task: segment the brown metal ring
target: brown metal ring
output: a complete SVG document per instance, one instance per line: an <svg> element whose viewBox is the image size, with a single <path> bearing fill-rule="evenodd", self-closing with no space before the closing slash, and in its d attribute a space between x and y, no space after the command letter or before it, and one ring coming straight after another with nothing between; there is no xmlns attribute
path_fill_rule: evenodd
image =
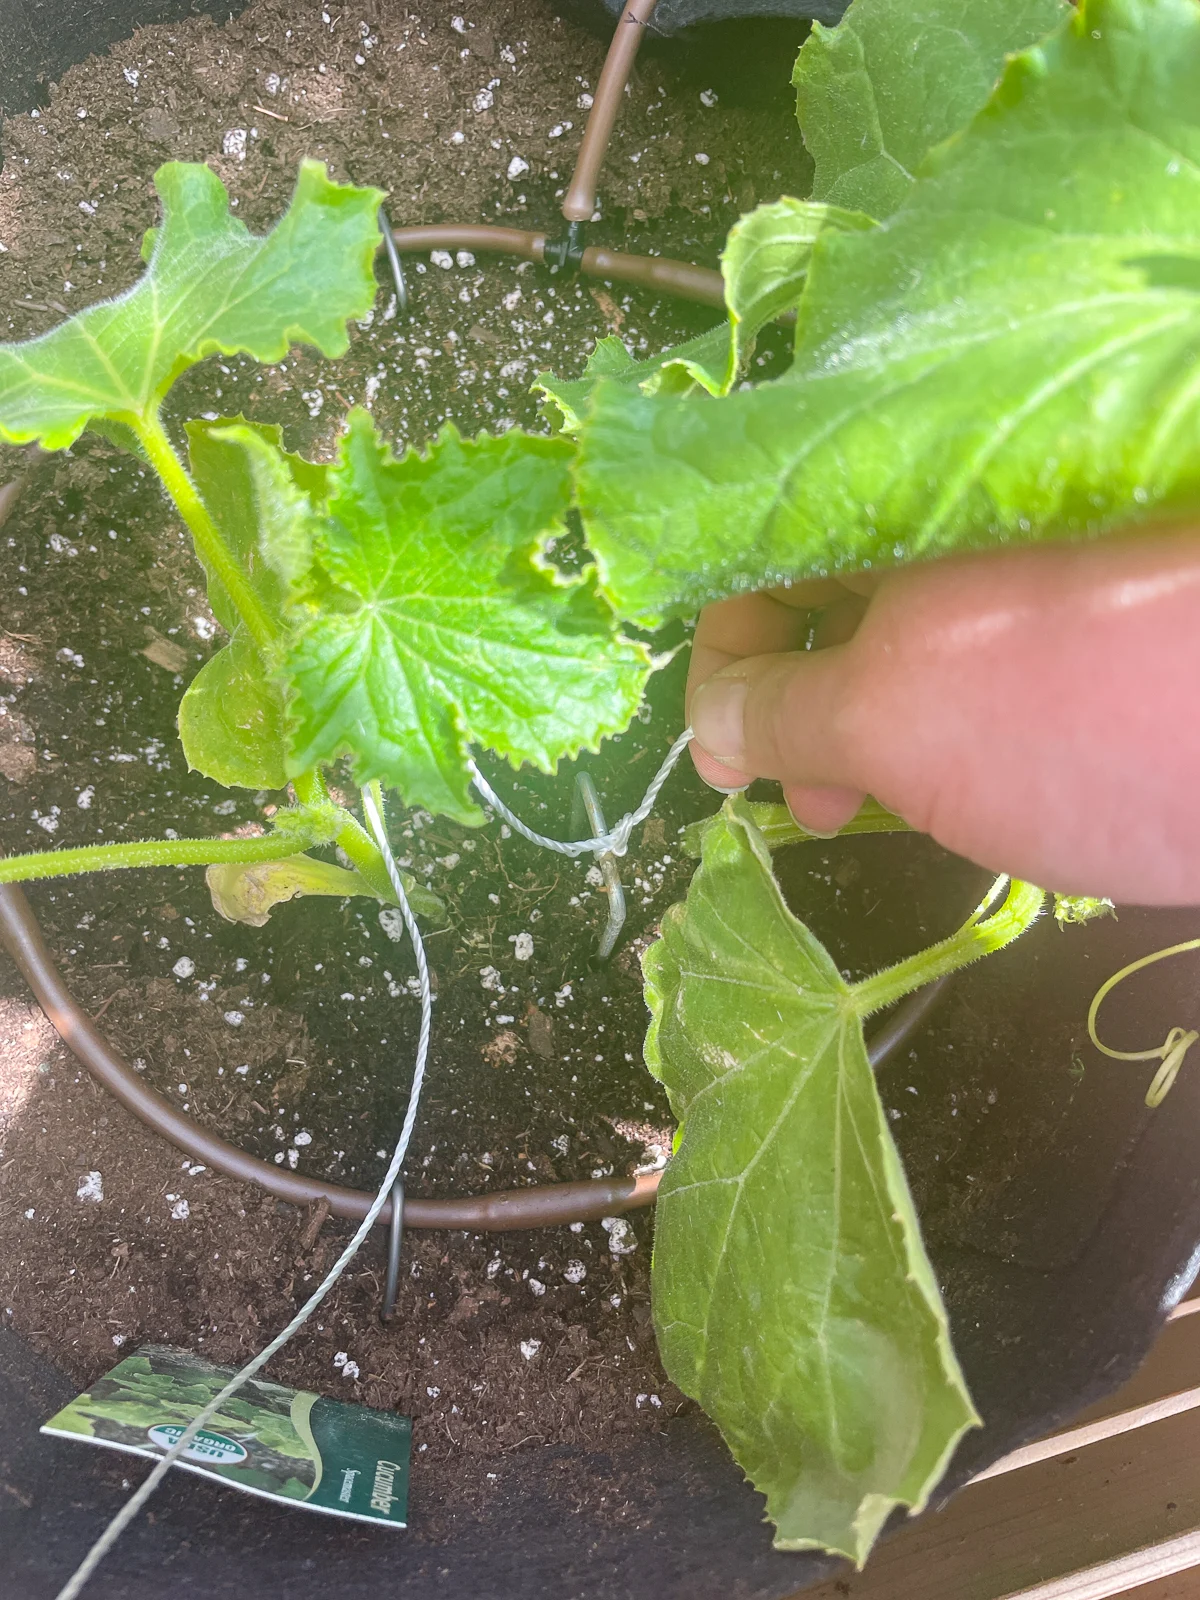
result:
<svg viewBox="0 0 1200 1600"><path fill-rule="evenodd" d="M253 1183L297 1207L327 1201L332 1215L361 1222L375 1195L306 1177L263 1162L201 1127L145 1084L99 1031L71 994L47 948L29 903L19 886L0 884L0 938L60 1037L93 1076L144 1123L199 1162L243 1182ZM649 1205L655 1200L661 1173L653 1172L636 1176L544 1185L483 1195L442 1199L404 1198L402 1224L410 1228L498 1232L597 1220ZM942 979L908 998L867 1046L875 1067L910 1037L935 1003L947 980ZM378 1224L391 1226L391 1201L380 1210Z"/></svg>

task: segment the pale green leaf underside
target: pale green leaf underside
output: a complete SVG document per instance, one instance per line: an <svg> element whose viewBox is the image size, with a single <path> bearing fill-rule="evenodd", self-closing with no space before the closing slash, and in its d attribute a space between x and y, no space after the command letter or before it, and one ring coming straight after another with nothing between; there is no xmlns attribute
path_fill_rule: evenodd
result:
<svg viewBox="0 0 1200 1600"><path fill-rule="evenodd" d="M732 339L730 363L720 393L728 393L739 371L746 370L757 333L773 319L794 308L802 295L815 244L826 230L860 232L875 226L870 216L830 205L784 198L757 208L740 219L731 230L721 260Z"/></svg>
<svg viewBox="0 0 1200 1600"><path fill-rule="evenodd" d="M885 1519L897 1505L921 1508L961 1434L978 1421L950 1345L947 1321L866 1053L854 995L821 945L787 910L772 874L768 849L741 802L733 802L706 836L703 860L684 905L672 908L644 962L651 1018L646 1061L666 1086L682 1135L659 1189L653 1269L654 1317L664 1364L673 1381L713 1418L748 1477L765 1496L779 1548L825 1547L861 1563Z"/></svg>
<svg viewBox="0 0 1200 1600"><path fill-rule="evenodd" d="M765 325L796 305L804 286L814 243L826 229L860 230L874 225L870 218L828 206L784 198L743 216L731 231L721 260L728 318L727 323L648 359L635 360L618 337L610 336L598 342L579 379L561 379L548 372L540 373L531 388L548 402L563 433L578 434L597 383L605 377L646 395L727 394L748 365L757 335Z"/></svg>
<svg viewBox="0 0 1200 1600"><path fill-rule="evenodd" d="M131 291L89 308L47 334L21 344L0 345L0 436L19 442L37 440L50 450L68 447L94 418L149 418L179 373L208 354L245 352L263 361L279 361L293 342L311 343L329 357L347 349L346 319L364 316L376 294L372 263L379 239L377 215L381 191L331 183L321 162L304 161L289 210L269 234L259 239L230 213L226 189L205 165L168 163L154 177L163 207L162 224L154 231L148 269Z"/></svg>
<svg viewBox="0 0 1200 1600"><path fill-rule="evenodd" d="M282 689L248 631L237 608L199 550L208 581L208 598L215 616L230 635L230 642L205 665L186 691L178 715L179 736L190 767L228 787L281 788L286 782L286 734ZM284 584L259 549L259 509L247 452L230 434L254 433L279 460L294 498L301 495L298 482L317 494L323 489L325 469L283 452L280 429L250 424L239 417L212 422L192 422L187 425L191 474L224 543L273 626L282 631Z"/></svg>
<svg viewBox="0 0 1200 1600"><path fill-rule="evenodd" d="M266 676L261 656L244 627L239 622L230 643L210 659L192 681L181 700L178 716L179 737L190 768L227 787L279 789L287 783L283 697L277 685Z"/></svg>
<svg viewBox="0 0 1200 1600"><path fill-rule="evenodd" d="M541 552L561 528L568 501L570 447L563 441L520 434L466 441L448 429L423 457L411 452L397 461L379 441L365 412L353 413L320 515L310 516L307 543L312 570L300 576L297 541L288 534L287 497L278 455L248 430L239 435L258 476L263 548L292 574L289 645L282 667L288 702L292 773L350 754L360 784L378 777L399 790L407 802L472 823L482 818L469 793L467 762L475 744L545 771L626 726L638 704L651 662L645 646L620 636L609 608L596 597L591 575L569 580L546 562Z"/></svg>
<svg viewBox="0 0 1200 1600"><path fill-rule="evenodd" d="M799 53L794 70L798 118L815 166L812 196L867 213L878 220L891 215L904 200L928 151L967 124L984 105L1000 74L1006 56L1036 43L1060 22L1067 7L1058 0L854 0L839 25L830 29L817 22Z"/></svg>
<svg viewBox="0 0 1200 1600"><path fill-rule="evenodd" d="M304 853L276 861L248 864L225 864L208 867L205 875L214 907L224 919L257 927L265 926L275 905L303 896L351 897L358 896L378 898L360 874ZM444 920L444 908L440 900L401 870L400 876L411 905L418 914Z"/></svg>
<svg viewBox="0 0 1200 1600"><path fill-rule="evenodd" d="M794 578L1004 543L1097 532L1155 508L1191 507L1200 497L1200 12L1193 0L1094 0L1044 45L1013 60L992 100L966 133L941 146L893 219L868 233L825 233L816 246L804 296L795 365L783 380L705 403L627 394L612 382L599 384L582 434L578 492L605 591L620 614L646 622L691 611L712 597Z"/></svg>

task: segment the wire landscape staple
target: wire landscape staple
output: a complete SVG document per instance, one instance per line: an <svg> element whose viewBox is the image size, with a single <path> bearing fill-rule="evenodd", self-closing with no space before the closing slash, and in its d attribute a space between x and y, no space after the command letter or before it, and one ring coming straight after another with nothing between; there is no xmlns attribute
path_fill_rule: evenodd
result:
<svg viewBox="0 0 1200 1600"><path fill-rule="evenodd" d="M357 1254L389 1198L402 1169L414 1128L428 1057L432 1015L432 993L424 944L387 838L380 785L373 782L362 793L364 815L382 857L414 951L419 978L421 1017L415 1067L404 1122L386 1173L371 1206L337 1261L297 1314L269 1344L247 1363L192 1421L107 1526L66 1585L59 1592L56 1600L75 1600L106 1555L153 1494L169 1470L208 1421L251 1378L304 1326ZM487 802L521 835L544 848L576 858L586 853L624 855L633 829L648 817L666 780L694 735L689 727L676 739L637 808L602 837L567 843L538 834L518 819L488 785L473 761L469 763L473 781Z"/></svg>

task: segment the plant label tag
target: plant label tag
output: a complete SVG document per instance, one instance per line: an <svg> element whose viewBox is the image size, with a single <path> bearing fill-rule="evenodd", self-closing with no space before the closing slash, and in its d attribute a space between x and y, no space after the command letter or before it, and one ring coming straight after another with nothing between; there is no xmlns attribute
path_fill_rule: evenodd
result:
<svg viewBox="0 0 1200 1600"><path fill-rule="evenodd" d="M406 1527L411 1430L410 1418L255 1379L249 1380L200 1431L177 1464L252 1494L354 1520ZM170 1449L193 1418L232 1377L235 1369L215 1366L185 1350L149 1344L128 1357L48 1421L40 1431L153 1458Z"/></svg>

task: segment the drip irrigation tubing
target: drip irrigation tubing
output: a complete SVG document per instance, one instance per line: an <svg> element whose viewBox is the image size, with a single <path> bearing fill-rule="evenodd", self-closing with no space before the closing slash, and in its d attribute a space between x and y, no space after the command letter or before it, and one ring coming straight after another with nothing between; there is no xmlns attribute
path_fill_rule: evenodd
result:
<svg viewBox="0 0 1200 1600"><path fill-rule="evenodd" d="M199 1125L150 1088L99 1031L68 988L51 955L25 894L16 885L0 885L0 939L58 1034L90 1074L142 1122L197 1161L240 1181L256 1184L278 1198L300 1207L327 1202L332 1216L361 1223L376 1195L285 1171L256 1158ZM402 1221L405 1228L501 1232L596 1220L650 1205L657 1195L660 1171L631 1176L529 1187L483 1195L433 1199L404 1196ZM867 1044L872 1066L879 1067L912 1036L938 1000L948 980L943 978L905 999ZM391 1200L378 1211L377 1224L391 1224Z"/></svg>
<svg viewBox="0 0 1200 1600"><path fill-rule="evenodd" d="M725 304L723 278L719 272L667 257L638 256L589 245L577 256L579 270L592 277L625 282L722 308ZM466 250L510 255L545 265L550 238L545 231L534 232L510 227L484 224L432 224L392 228L392 237L399 253L422 253L434 250Z"/></svg>

